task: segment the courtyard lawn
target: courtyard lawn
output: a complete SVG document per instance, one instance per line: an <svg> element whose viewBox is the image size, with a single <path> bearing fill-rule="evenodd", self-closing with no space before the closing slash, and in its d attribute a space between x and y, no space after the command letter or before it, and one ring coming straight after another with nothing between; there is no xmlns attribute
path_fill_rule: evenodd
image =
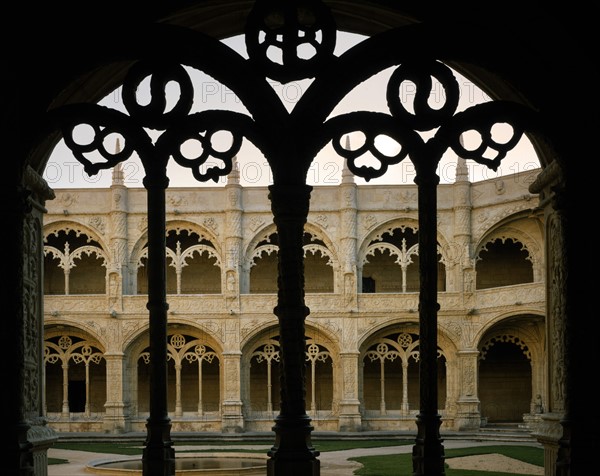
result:
<svg viewBox="0 0 600 476"><path fill-rule="evenodd" d="M355 472L355 476L395 476L412 474L412 454L402 454L400 455L389 455L349 458L360 463L364 466ZM455 457L497 453L532 464L543 467L543 449L535 447L523 446L491 446L454 449L445 449L445 460ZM450 469L446 463L446 476L526 476L513 473L480 471L456 469Z"/></svg>

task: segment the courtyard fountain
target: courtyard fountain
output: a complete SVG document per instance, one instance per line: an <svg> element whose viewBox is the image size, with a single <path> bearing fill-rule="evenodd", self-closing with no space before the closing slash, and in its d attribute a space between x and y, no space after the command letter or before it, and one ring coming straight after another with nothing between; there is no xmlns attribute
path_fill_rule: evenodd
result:
<svg viewBox="0 0 600 476"><path fill-rule="evenodd" d="M253 476L266 474L267 455L248 453L224 452L222 453L196 453L188 455L178 455L175 460L175 476ZM86 468L86 473L108 476L142 476L142 460L139 456L125 459L107 459L92 461Z"/></svg>

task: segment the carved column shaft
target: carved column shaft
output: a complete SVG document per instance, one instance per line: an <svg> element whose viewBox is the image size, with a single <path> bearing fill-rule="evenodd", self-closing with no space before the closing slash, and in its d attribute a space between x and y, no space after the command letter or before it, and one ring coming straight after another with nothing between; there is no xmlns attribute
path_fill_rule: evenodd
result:
<svg viewBox="0 0 600 476"><path fill-rule="evenodd" d="M359 360L360 354L357 352L344 352L340 354L340 370L343 378L342 391L342 399L340 403L340 408L339 425L340 431L359 431L361 426L360 405L360 401L358 398L358 378Z"/></svg>
<svg viewBox="0 0 600 476"><path fill-rule="evenodd" d="M222 404L222 432L237 433L244 431L244 421L242 411L241 388L241 351L223 352L223 370L222 374L225 381L223 386L224 394L221 398Z"/></svg>
<svg viewBox="0 0 600 476"><path fill-rule="evenodd" d="M123 383L123 362L124 356L121 352L111 353L106 352L103 356L106 362L107 387L106 390L107 398L105 406L104 427L105 431L113 433L121 433L128 430L127 421L125 415L125 411L124 397L125 391Z"/></svg>
<svg viewBox="0 0 600 476"><path fill-rule="evenodd" d="M419 265L420 279L419 312L420 331L419 342L419 355L420 411L417 417L418 432L413 452L413 475L418 476L429 476L444 475L444 452L439 432L441 417L437 410L438 406L437 373L437 314L439 307L437 300L437 186L439 179L434 171L422 171L415 180L418 186L419 248Z"/></svg>
<svg viewBox="0 0 600 476"><path fill-rule="evenodd" d="M34 474L33 457L28 445L27 433L30 427L25 418L25 343L25 300L24 271L25 263L23 259L25 248L24 238L25 234L25 215L29 209L27 201L28 192L20 188L14 192L11 203L15 204L5 216L7 226L12 232L8 234L8 241L7 245L11 252L7 254L7 270L13 278L8 280L5 286L7 298L6 302L8 315L12 317L6 320L6 326L5 331L12 337L6 340L6 350L18 364L3 367L4 384L16 391L7 392L5 402L11 437L15 435L8 443L8 451L10 455L10 460L5 462L7 474L28 476Z"/></svg>
<svg viewBox="0 0 600 476"><path fill-rule="evenodd" d="M536 437L544 445L545 457L545 472L546 476L568 475L570 455L570 427L567 414L566 390L567 344L568 340L566 324L567 313L566 302L566 266L564 209L562 210L561 191L556 186L560 180L560 169L554 161L538 177L530 187L530 191L540 194L540 207L544 209L546 225L546 261L547 265L546 300L546 339L548 343L547 358L547 387L545 394L547 405L546 411L542 416L542 421L536 433Z"/></svg>
<svg viewBox="0 0 600 476"><path fill-rule="evenodd" d="M356 282L357 278L357 202L356 184L352 183L342 183L340 188L341 194L341 203L340 207L341 219L341 230L340 239L341 249L343 253L342 258L342 291L345 296L345 302L348 307L356 307L358 287Z"/></svg>
<svg viewBox="0 0 600 476"><path fill-rule="evenodd" d="M280 413L276 419L274 429L277 439L269 454L271 458L268 463L268 476L279 476L285 474L315 476L319 474L319 462L315 457L319 455L312 446L310 435L312 428L306 409L305 319L309 312L304 301L303 251L302 247L304 228L307 218L312 187L303 185L273 185L269 187L271 204L279 239L278 270L278 303L274 311L279 320L281 367L280 381L281 385Z"/></svg>
<svg viewBox="0 0 600 476"><path fill-rule="evenodd" d="M456 424L459 429L476 429L480 427L481 421L481 417L479 409L478 386L478 365L479 351L475 349L471 350L462 350L458 352L458 361L460 372L460 394L457 401L458 408L457 411Z"/></svg>
<svg viewBox="0 0 600 476"><path fill-rule="evenodd" d="M124 186L113 185L111 188L112 194L112 210L110 214L110 235L111 239L110 243L112 256L111 257L111 263L113 267L107 272L116 272L120 277L121 285L119 291L121 296L130 292L129 288L128 255L127 243L128 241L127 213L128 205L128 197L127 188Z"/></svg>
<svg viewBox="0 0 600 476"><path fill-rule="evenodd" d="M173 476L175 472L175 456L170 435L171 425L167 409L167 314L168 306L166 298L166 243L165 224L166 216L165 193L168 183L166 176L158 174L158 177L146 177L143 182L147 192L148 216L148 293L150 357L150 393L149 397L150 415L147 421L147 436L143 456L143 476Z"/></svg>
<svg viewBox="0 0 600 476"><path fill-rule="evenodd" d="M44 181L31 167L24 170L23 185L5 190L8 195L4 202L9 204L5 213L6 239L5 245L10 251L5 258L5 273L10 277L4 285L3 301L7 317L3 331L11 338L5 339L6 351L15 365L4 365L1 374L3 383L9 391L5 392L4 408L7 426L2 465L3 474L7 476L42 476L47 474L47 450L57 439L55 432L47 426L44 414L44 383L43 335L44 331L43 312L43 263L42 226L45 201L55 196Z"/></svg>
<svg viewBox="0 0 600 476"><path fill-rule="evenodd" d="M226 211L225 264L225 292L231 298L238 295L241 291L241 280L240 267L242 260L242 243L243 239L242 222L242 217L243 213L241 199L242 201L242 189L240 185L232 184L226 186L228 197L228 207Z"/></svg>

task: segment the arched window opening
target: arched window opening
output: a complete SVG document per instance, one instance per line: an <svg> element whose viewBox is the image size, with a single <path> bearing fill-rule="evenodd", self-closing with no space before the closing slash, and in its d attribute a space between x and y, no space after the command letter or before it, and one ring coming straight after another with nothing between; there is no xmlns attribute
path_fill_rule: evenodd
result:
<svg viewBox="0 0 600 476"><path fill-rule="evenodd" d="M271 415L275 407L274 402L279 402L278 396L280 389L279 384L280 362L279 341L278 337L272 337L267 343L260 346L253 352L250 364L250 403L252 412L265 412Z"/></svg>
<svg viewBox="0 0 600 476"><path fill-rule="evenodd" d="M533 282L533 267L528 250L519 242L510 238L505 240L499 238L487 244L486 244L479 254L476 266L476 285L477 289L484 289L496 287L513 285Z"/></svg>
<svg viewBox="0 0 600 476"><path fill-rule="evenodd" d="M259 346L251 355L250 368L250 402L253 413L265 412L270 413L278 406L279 398L279 379L280 363L279 336L271 337L268 342ZM331 355L328 349L311 338L306 338L306 376L307 410L315 417L319 411L326 411L330 412L333 408L333 363Z"/></svg>
<svg viewBox="0 0 600 476"><path fill-rule="evenodd" d="M514 422L522 422L524 414L529 413L532 396L532 372L528 349L523 342L513 336L503 336L496 338L492 338L482 347L479 366L479 393L481 405L481 416L489 423Z"/></svg>
<svg viewBox="0 0 600 476"><path fill-rule="evenodd" d="M388 230L380 234L373 240L369 244L363 260L362 280L364 293L375 292L389 293L410 292L419 292L419 286L418 229L409 227L401 227ZM446 291L446 282L445 267L441 260L441 254L438 252L438 291Z"/></svg>
<svg viewBox="0 0 600 476"><path fill-rule="evenodd" d="M398 413L405 416L419 407L419 338L417 334L405 332L400 332L378 339L370 345L363 358L363 406L367 414L372 416ZM446 398L446 358L438 348L438 408L444 409Z"/></svg>
<svg viewBox="0 0 600 476"><path fill-rule="evenodd" d="M61 230L46 236L44 250L44 293L49 295L64 294L106 294L106 257L99 243L84 234L71 230Z"/></svg>
<svg viewBox="0 0 600 476"><path fill-rule="evenodd" d="M250 261L249 290L250 293L277 293L278 259L278 238L277 233L272 233L256 245Z"/></svg>
<svg viewBox="0 0 600 476"><path fill-rule="evenodd" d="M305 293L330 293L334 291L334 280L333 265L330 252L324 242L312 233L305 232L303 237L304 263Z"/></svg>
<svg viewBox="0 0 600 476"><path fill-rule="evenodd" d="M176 333L168 336L168 411L176 417L191 415L201 416L210 414L217 415L220 411L220 361L217 353L202 340L190 335ZM149 349L145 349L140 355L138 361L138 411L144 413L149 411L149 400L148 395L150 370L149 369L150 358Z"/></svg>
<svg viewBox="0 0 600 476"><path fill-rule="evenodd" d="M44 358L46 377L46 409L50 419L63 418L69 418L70 413L81 413L88 417L92 415L104 412L104 405L106 401L106 363L101 350L92 343L84 339L67 335L62 335L46 339Z"/></svg>
<svg viewBox="0 0 600 476"><path fill-rule="evenodd" d="M334 291L334 274L331 253L324 242L312 233L305 232L303 236L305 293L330 293ZM278 240L277 233L273 233L256 245L250 264L250 293L277 293L277 287L278 265L277 261L278 249Z"/></svg>
<svg viewBox="0 0 600 476"><path fill-rule="evenodd" d="M167 276L167 294L221 294L221 261L212 243L194 232L176 229L178 230L168 230L166 239L167 247L167 260L169 265L166 270ZM147 248L142 253L138 266L138 294L147 294Z"/></svg>

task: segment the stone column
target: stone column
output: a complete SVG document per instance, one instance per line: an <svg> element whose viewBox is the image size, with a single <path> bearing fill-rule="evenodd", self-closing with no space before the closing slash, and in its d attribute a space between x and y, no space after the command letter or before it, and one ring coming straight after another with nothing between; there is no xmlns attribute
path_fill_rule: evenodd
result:
<svg viewBox="0 0 600 476"><path fill-rule="evenodd" d="M222 386L224 394L221 398L222 428L222 432L227 433L239 433L244 431L244 420L242 411L241 388L241 351L229 351L223 353L221 362L222 368L221 374L224 381Z"/></svg>
<svg viewBox="0 0 600 476"><path fill-rule="evenodd" d="M122 312L123 308L123 294L131 294L129 279L128 262L129 261L127 244L128 240L127 234L128 188L124 185L122 169L120 163L113 169L113 181L111 187L111 209L109 216L110 247L111 257L107 270L107 290L109 311Z"/></svg>
<svg viewBox="0 0 600 476"><path fill-rule="evenodd" d="M107 352L103 355L106 362L106 374L107 378L105 412L103 423L103 428L106 433L121 433L129 431L129 419L126 415L126 406L124 402L124 389L123 380L124 354L121 352Z"/></svg>
<svg viewBox="0 0 600 476"><path fill-rule="evenodd" d="M437 301L437 278L438 274L437 251L437 188L439 178L432 169L431 164L426 161L422 167L417 158L417 175L415 182L418 186L419 250L420 291L419 296L419 372L420 408L417 418L417 435L413 449L413 476L432 476L444 474L444 449L440 435L441 417L438 411L437 331L439 305Z"/></svg>
<svg viewBox="0 0 600 476"><path fill-rule="evenodd" d="M352 310L357 310L357 295L358 291L357 278L357 192L352 173L349 170L345 160L342 172L342 182L340 188L340 216L341 227L340 238L341 260L341 271L340 275L342 282L340 288L344 296L344 301L347 309ZM348 150L350 149L349 140L347 140L346 146Z"/></svg>
<svg viewBox="0 0 600 476"><path fill-rule="evenodd" d="M55 432L48 427L44 414L44 383L43 343L44 339L43 304L43 243L42 232L44 207L45 201L55 197L43 179L30 167L24 170L21 186L2 191L9 195L3 203L9 203L4 215L6 256L4 263L4 273L10 277L3 286L3 304L6 317L3 330L6 334L4 351L11 360L11 365L4 365L0 374L5 390L4 409L7 440L3 442L2 474L9 476L46 476L48 463L47 450L57 439ZM11 160L17 163L18 158L12 156Z"/></svg>
<svg viewBox="0 0 600 476"><path fill-rule="evenodd" d="M148 223L148 299L147 308L149 312L150 376L150 414L146 422L147 433L142 458L143 472L144 476L173 476L175 472L175 453L170 433L172 427L167 408L167 317L168 305L166 297L166 236L165 232L166 210L165 190L168 186L166 171L158 168L147 172L143 185L147 191Z"/></svg>
<svg viewBox="0 0 600 476"><path fill-rule="evenodd" d="M563 181L559 167L556 162L552 162L538 177L530 187L531 193L540 193L540 206L544 211L546 225L545 229L547 274L546 278L546 304L547 380L543 398L547 403L535 436L544 447L545 455L545 476L569 475L569 470L571 445L570 434L571 429L567 410L567 378L566 371L568 356L568 339L566 289L566 277L567 273L565 231L566 220L562 200L563 191L558 186Z"/></svg>
<svg viewBox="0 0 600 476"><path fill-rule="evenodd" d="M458 362L460 389L460 394L457 403L457 413L455 421L456 428L460 430L471 430L478 429L481 423L480 404L478 396L478 367L479 351L475 349L458 350Z"/></svg>
<svg viewBox="0 0 600 476"><path fill-rule="evenodd" d="M457 162L456 177L453 188L454 194L454 235L455 255L451 257L451 269L446 270L454 274L454 279L450 280L454 285L453 289L448 288L447 291L464 292L473 292L474 288L465 281L464 275L472 279L474 274L473 263L471 259L471 214L472 210L471 195L471 185L469 178L468 170L465 159L458 158Z"/></svg>
<svg viewBox="0 0 600 476"><path fill-rule="evenodd" d="M280 412L275 421L274 431L277 440L269 453L270 458L267 464L267 476L289 475L316 476L320 475L320 464L317 458L319 453L313 448L311 440L312 427L310 417L306 414L305 351L306 347L305 320L310 311L305 304L304 294L303 251L302 244L304 228L307 218L312 187L304 184L285 184L269 186L271 206L279 238L278 273L278 302L274 312L279 320L281 364L280 368L281 396Z"/></svg>
<svg viewBox="0 0 600 476"><path fill-rule="evenodd" d="M340 352L340 367L342 382L342 396L339 407L339 431L356 432L361 430L360 401L358 397L358 377L360 352L348 351L350 352Z"/></svg>
<svg viewBox="0 0 600 476"><path fill-rule="evenodd" d="M240 310L240 304L239 295L242 289L241 282L242 243L243 239L242 222L243 217L242 188L239 183L239 173L237 162L234 157L232 173L228 176L228 181L225 187L228 202L225 221L226 227L224 267L223 265L224 272L223 293L226 298L226 306L229 311L239 314Z"/></svg>

